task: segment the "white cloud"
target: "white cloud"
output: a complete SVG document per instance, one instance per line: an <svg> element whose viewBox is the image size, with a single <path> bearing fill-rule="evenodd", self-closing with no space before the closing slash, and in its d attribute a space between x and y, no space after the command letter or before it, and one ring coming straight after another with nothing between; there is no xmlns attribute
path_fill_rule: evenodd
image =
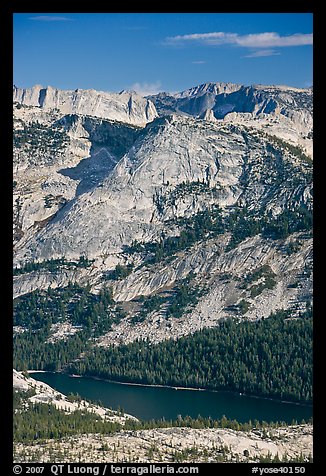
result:
<svg viewBox="0 0 326 476"><path fill-rule="evenodd" d="M257 48L282 47L287 47L309 45L313 44L313 34L296 34L285 36L281 36L277 33L273 32L266 32L268 33L252 34L237 37L237 43L239 46Z"/></svg>
<svg viewBox="0 0 326 476"><path fill-rule="evenodd" d="M192 64L206 64L206 61L198 60L200 61L192 61Z"/></svg>
<svg viewBox="0 0 326 476"><path fill-rule="evenodd" d="M71 18L59 16L45 15L41 16L31 17L29 19L31 20L45 22L52 22L69 21L73 21Z"/></svg>
<svg viewBox="0 0 326 476"><path fill-rule="evenodd" d="M172 37L167 37L166 40L168 42L190 41L218 41L222 40L225 36L226 35L230 35L232 34L227 34L223 32L214 32L210 33L193 34L185 35L179 35Z"/></svg>
<svg viewBox="0 0 326 476"><path fill-rule="evenodd" d="M275 32L267 32L255 34L240 35L236 33L216 32L212 32L210 33L199 33L184 35L179 35L172 37L167 37L165 41L166 44L175 45L187 42L199 42L204 44L217 46L222 45L233 45L248 48L262 48L287 47L307 45L313 45L313 34L304 34L298 33L286 36L282 36Z"/></svg>
<svg viewBox="0 0 326 476"><path fill-rule="evenodd" d="M243 56L243 57L247 58L264 57L279 55L281 54L281 53L272 49L265 49L267 50L261 49L263 50L258 50L251 53L247 55Z"/></svg>
<svg viewBox="0 0 326 476"><path fill-rule="evenodd" d="M152 83L145 83L147 82L141 83L137 82L131 85L129 89L136 91L139 95L145 96L159 93L162 89L161 88L161 82L158 80Z"/></svg>

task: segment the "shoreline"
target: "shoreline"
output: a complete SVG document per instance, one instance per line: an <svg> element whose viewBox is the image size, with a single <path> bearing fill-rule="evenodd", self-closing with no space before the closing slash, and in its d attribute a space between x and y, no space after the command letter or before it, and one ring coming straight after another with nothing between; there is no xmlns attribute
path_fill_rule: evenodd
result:
<svg viewBox="0 0 326 476"><path fill-rule="evenodd" d="M274 398L255 395L250 395L245 393L233 391L225 390L214 390L201 388L185 387L171 386L159 384L147 384L131 382L124 382L106 379L98 377L85 375L74 374L70 374L62 372L49 371L39 370L28 370L27 373L45 373L60 374L65 375L71 378L86 378L99 381L121 385L132 386L155 388L164 388L177 390L196 391L203 392L220 393L224 393L251 398L262 399L280 403L300 406L313 408L313 403L303 403L285 400L278 399Z"/></svg>
<svg viewBox="0 0 326 476"><path fill-rule="evenodd" d="M183 387L173 386L158 384L146 384L131 382L125 382L117 381L90 376L75 375L71 375L67 374L69 377L78 378L76 377L83 378L89 378L95 380L122 385L135 386L145 387L160 388L164 388L178 390L204 391L212 391L207 389L188 387Z"/></svg>
<svg viewBox="0 0 326 476"><path fill-rule="evenodd" d="M24 371L29 374L34 373L58 373L60 372L55 372L40 370L26 370L28 371Z"/></svg>

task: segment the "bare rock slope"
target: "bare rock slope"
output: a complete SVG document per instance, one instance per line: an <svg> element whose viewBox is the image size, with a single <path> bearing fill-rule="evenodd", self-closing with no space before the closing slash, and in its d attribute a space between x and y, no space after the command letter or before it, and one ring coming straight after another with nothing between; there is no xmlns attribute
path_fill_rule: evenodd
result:
<svg viewBox="0 0 326 476"><path fill-rule="evenodd" d="M299 158L275 144L266 136L239 126L209 123L196 119L172 116L158 119L144 129L128 151L100 183L86 192L75 197L32 239L17 246L17 260L43 259L59 256L76 257L83 253L92 258L104 258L111 253L121 252L123 247L135 240L147 241L157 239L164 227L164 223L169 219L191 215L215 203L224 208L239 205L252 210L265 210L277 215L289 204L304 204L311 207L310 166Z"/></svg>
<svg viewBox="0 0 326 476"><path fill-rule="evenodd" d="M312 159L303 150L269 131L266 124L271 120L286 134L289 130L281 121L286 117L296 130L294 117L311 113L312 91L281 87L254 87L250 89L241 86L212 83L175 95L175 101L201 98L208 94L215 98L203 119L179 114L172 114L157 118L156 113L137 123L124 115L125 122L119 122L112 98L98 102L98 109L86 109L85 92L56 92L36 87L29 91L15 90L14 126L14 213L15 267L22 269L29 263L41 263L60 258L77 261L82 255L93 261L87 268L61 266L52 271L43 268L17 273L14 277L14 295L18 296L39 289L65 287L71 280L90 287L95 294L105 287L111 287L115 300L125 307L126 317L98 342L102 344L133 340L141 336L155 341L186 334L206 326L214 326L221 317L237 314L253 319L267 316L277 309L293 309L295 317L312 302L312 242L310 220L312 208ZM198 303L183 318L165 320L164 306L136 324L130 320L140 310L136 300L141 296L173 296L178 283L191 275L194 284L204 287ZM224 102L246 96L251 105L235 107L227 113ZM117 265L127 267L128 273L117 280L110 277ZM127 93L114 96L122 108ZM216 116L216 111L224 109L223 118ZM156 100L160 115L164 109ZM224 228L215 233L220 221ZM192 110L194 117L204 111Z"/></svg>

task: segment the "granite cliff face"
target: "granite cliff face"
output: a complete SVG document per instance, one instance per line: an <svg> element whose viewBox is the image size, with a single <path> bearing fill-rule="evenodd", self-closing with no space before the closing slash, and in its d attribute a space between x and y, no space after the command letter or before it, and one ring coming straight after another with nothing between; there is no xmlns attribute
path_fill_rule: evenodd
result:
<svg viewBox="0 0 326 476"><path fill-rule="evenodd" d="M31 106L38 107L45 110L57 110L64 114L70 114L89 115L107 119L112 119L136 125L143 126L157 117L157 113L153 103L134 92L124 91L117 93L102 92L94 90L60 90L49 86L45 88L39 85L37 85L29 89L13 88L13 101L26 106Z"/></svg>
<svg viewBox="0 0 326 476"><path fill-rule="evenodd" d="M148 100L126 92L117 95L92 91L61 91L36 87L29 90L14 89L15 106L14 111L14 212L15 266L19 268L29 263L61 258L76 261L82 255L94 261L91 267L70 269L64 265L52 272L42 269L21 273L14 277L14 296L40 289L67 285L70 281L88 284L96 294L104 287L112 287L114 299L126 308L126 317L99 343L126 341L145 336L155 341L186 334L200 328L215 325L220 318L236 313L254 319L267 316L276 309L292 309L298 313L311 303L312 295L311 255L312 242L309 222L312 208L312 160L308 150L312 141L311 90L259 86L248 88L234 84L209 83L175 95L162 94L152 98L157 108ZM138 312L137 297L142 296L172 296L179 281L191 276L194 285L208 284L198 302L183 319L164 318L164 305L136 326L129 319ZM117 280L109 278L116 265L130 266L129 275ZM256 272L258 277L248 287L242 279ZM178 245L167 254L163 244L174 241ZM216 232L218 219L225 227ZM159 242L161 247L159 259L155 247ZM202 216L210 217L212 224L206 223ZM307 147L297 147L301 140Z"/></svg>

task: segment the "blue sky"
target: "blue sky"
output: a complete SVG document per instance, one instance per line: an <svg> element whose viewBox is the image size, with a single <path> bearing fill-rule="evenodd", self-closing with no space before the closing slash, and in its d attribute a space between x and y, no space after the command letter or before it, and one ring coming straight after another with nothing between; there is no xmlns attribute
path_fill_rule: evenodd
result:
<svg viewBox="0 0 326 476"><path fill-rule="evenodd" d="M19 87L30 87L37 84L65 89L93 89L116 92L125 89L133 89L143 94L155 93L161 91L176 92L207 82L230 82L244 84L284 84L297 87L307 87L312 85L312 49L313 15L308 13L126 13L15 13L14 18L14 83Z"/></svg>

